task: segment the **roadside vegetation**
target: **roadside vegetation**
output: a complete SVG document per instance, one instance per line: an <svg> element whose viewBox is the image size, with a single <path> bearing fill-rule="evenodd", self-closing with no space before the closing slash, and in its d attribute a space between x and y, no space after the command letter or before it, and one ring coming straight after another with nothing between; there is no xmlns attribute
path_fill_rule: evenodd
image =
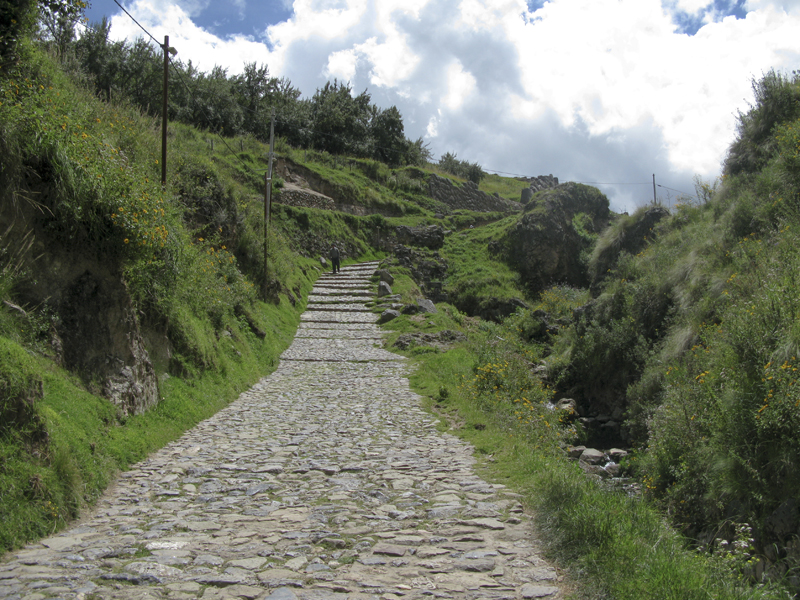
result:
<svg viewBox="0 0 800 600"><path fill-rule="evenodd" d="M529 299L530 306L500 323L474 322L465 316L471 342L444 353L419 353L417 384L448 426L474 442L489 471L525 490L531 506L539 512L545 537L578 575L589 575L587 597L639 598L740 597L786 597L798 593L800 509L798 357L797 304L800 203L800 81L771 72L753 83L755 101L749 112L739 115L738 137L731 147L721 182L699 183L695 199L684 198L671 213L659 206L645 206L630 216L617 216L599 238L586 262L592 285L585 289L555 286ZM615 406L622 411L627 456L622 473L641 486L635 498L588 479L562 449L574 443L596 443L579 418L548 407L549 399L575 398L581 416L594 415ZM455 268L450 289L468 272L502 274L488 254L468 253L464 240L448 242L442 252Z"/></svg>
<svg viewBox="0 0 800 600"><path fill-rule="evenodd" d="M390 344L402 333L458 330L468 337L449 348L413 344L403 351L418 363L414 381L446 428L472 441L487 475L520 490L538 516L543 539L586 598L783 598L800 591L800 390L800 307L800 80L771 72L754 83L754 105L742 115L720 182L697 182L697 197L682 199L672 211L648 205L632 214L591 219L585 211L571 214L569 190L603 204L597 190L563 186L556 192L565 227L580 242L573 285L531 278L508 254L509 233L524 219L551 218L535 195L523 215L452 210L429 197L427 179L433 172L516 201L526 183L493 175L449 152L434 164L422 140L406 140L397 109L381 110L337 81L304 100L288 81L272 78L265 66L248 65L242 76L200 72L173 62L181 87L170 103L169 180L162 188L155 84L161 58L148 44L109 44L106 24L95 24L79 39L73 35L82 2L28 2L13 5L19 15L0 37L0 178L3 208L38 215L36 231L0 230L0 548L10 549L61 528L95 500L116 474L222 407L271 369L291 339L329 243L339 242L346 260L386 258L398 291L407 302L424 295L413 269L389 257L396 226L440 225L448 232L441 249L416 253L447 267L442 287L448 298L434 315L403 316L388 324ZM163 332L169 351L151 352L161 402L143 414L127 414L104 397L99 382L60 362L56 333L65 317L51 301L31 302L45 281L33 258L51 247L62 253L64 262L99 258L123 285L144 327ZM264 179L268 120L273 108L279 111L277 158L324 184L344 212L274 204L264 264ZM618 408L621 440L631 452L621 466L636 494L590 478L564 452L571 445L595 441L582 418ZM554 401L573 398L579 413L555 408ZM33 42L37 13L45 28ZM277 193L288 184L277 176Z"/></svg>

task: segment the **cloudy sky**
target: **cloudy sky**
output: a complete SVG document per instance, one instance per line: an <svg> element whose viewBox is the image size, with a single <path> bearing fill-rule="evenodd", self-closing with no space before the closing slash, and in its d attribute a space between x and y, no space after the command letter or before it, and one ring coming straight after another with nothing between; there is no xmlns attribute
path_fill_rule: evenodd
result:
<svg viewBox="0 0 800 600"><path fill-rule="evenodd" d="M713 182L734 135L737 110L746 110L752 97L751 80L773 68L787 74L800 67L800 0L305 0L120 0L129 12L160 41L166 33L181 59L208 71L217 64L237 74L247 61L267 64L272 75L287 77L307 98L332 78L351 82L354 92L368 91L377 106L400 108L408 138L424 137L436 158L448 151L497 173L520 175L554 174L562 181L594 183L610 197L613 210L630 210L653 199L652 178L655 173L660 198L673 203L679 192L694 193L694 176ZM88 16L92 22L108 16L113 39L131 39L145 34L112 0L93 0Z"/></svg>

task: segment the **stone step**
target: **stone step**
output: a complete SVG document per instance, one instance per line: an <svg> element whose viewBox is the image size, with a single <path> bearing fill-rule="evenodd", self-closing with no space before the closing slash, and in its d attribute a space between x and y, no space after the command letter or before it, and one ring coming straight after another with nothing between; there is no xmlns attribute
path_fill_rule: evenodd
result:
<svg viewBox="0 0 800 600"><path fill-rule="evenodd" d="M475 472L472 446L438 430L436 418L421 409L421 399L409 388L407 359L382 349L375 313L326 310L305 311L296 336L275 370L219 412L123 473L76 526L8 554L0 564L0 598L101 598L108 600L171 598L286 600L404 599L449 598L454 600L560 598L559 575L538 552L530 517L524 513L516 494L480 478Z"/></svg>

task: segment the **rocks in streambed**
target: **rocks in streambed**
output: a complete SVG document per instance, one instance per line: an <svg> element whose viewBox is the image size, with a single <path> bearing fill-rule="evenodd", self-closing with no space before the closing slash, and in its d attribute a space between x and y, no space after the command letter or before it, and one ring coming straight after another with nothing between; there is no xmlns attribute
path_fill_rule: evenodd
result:
<svg viewBox="0 0 800 600"><path fill-rule="evenodd" d="M582 470L587 474L596 476L602 479L615 478L619 477L621 470L619 462L623 458L628 455L627 451L617 448L613 448L607 451L600 450L583 446L569 446L566 451L569 458L577 461Z"/></svg>

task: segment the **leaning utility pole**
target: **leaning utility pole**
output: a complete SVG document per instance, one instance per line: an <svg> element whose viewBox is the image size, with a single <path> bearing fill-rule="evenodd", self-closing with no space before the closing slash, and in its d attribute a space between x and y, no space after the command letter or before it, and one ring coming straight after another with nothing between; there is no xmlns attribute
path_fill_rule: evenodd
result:
<svg viewBox="0 0 800 600"><path fill-rule="evenodd" d="M162 47L164 51L163 93L162 120L162 175L161 180L162 186L166 185L167 171L167 123L168 117L167 113L168 109L168 77L169 55L177 55L177 49L169 47L169 36L165 34L164 43Z"/></svg>
<svg viewBox="0 0 800 600"><path fill-rule="evenodd" d="M264 255L265 269L264 274L265 278L264 287L264 300L267 301L269 277L268 260L269 245L268 242L268 234L271 206L272 173L274 153L274 130L275 112L273 107L271 119L270 132L270 145L268 166L268 170L265 174L265 191L264 214Z"/></svg>

